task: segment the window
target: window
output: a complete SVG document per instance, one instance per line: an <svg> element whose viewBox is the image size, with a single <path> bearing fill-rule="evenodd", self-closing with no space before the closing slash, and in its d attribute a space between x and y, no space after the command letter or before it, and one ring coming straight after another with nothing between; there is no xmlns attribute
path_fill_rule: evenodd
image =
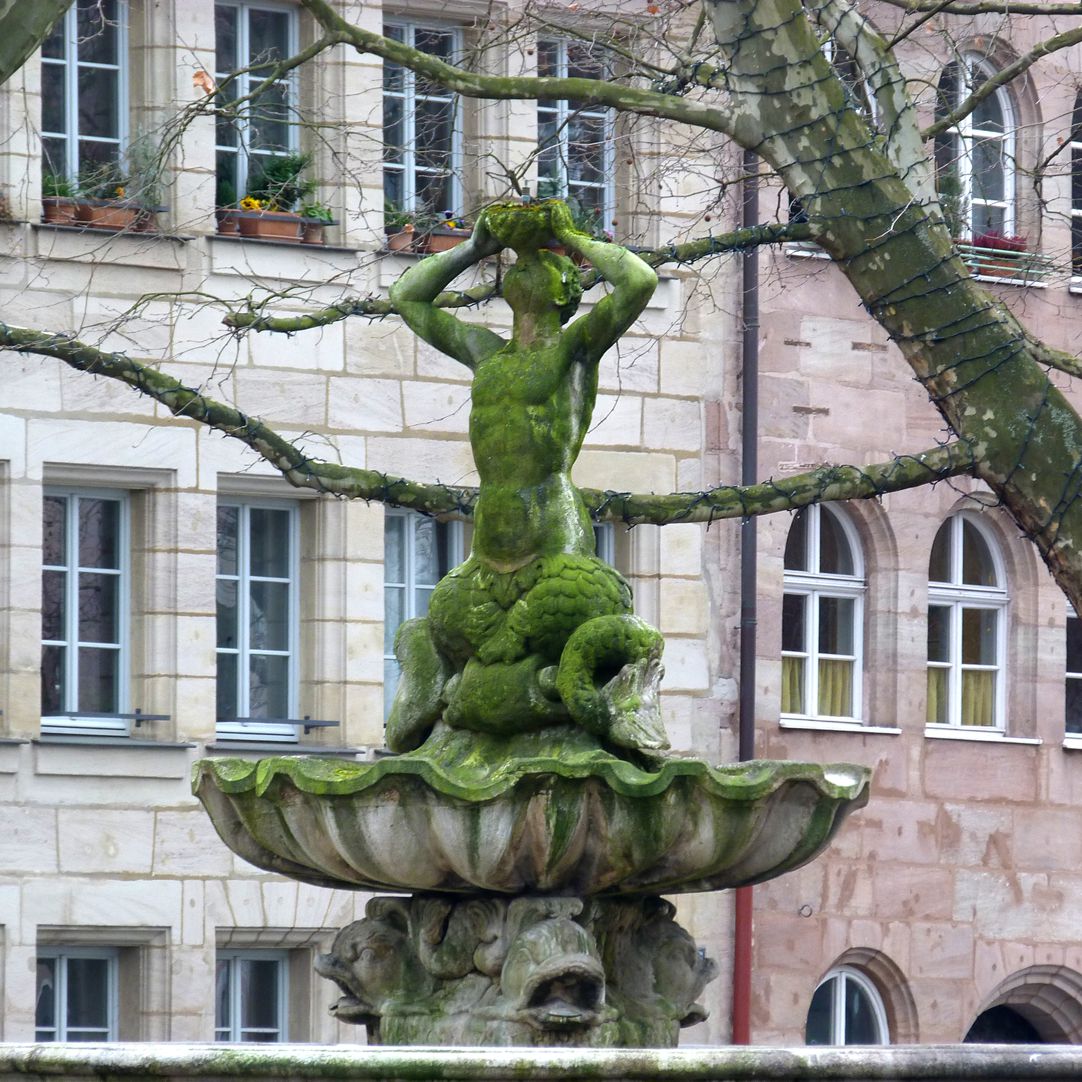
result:
<svg viewBox="0 0 1082 1082"><path fill-rule="evenodd" d="M217 524L217 733L220 738L256 738L262 740L296 740L296 727L287 721L297 716L297 586L299 578L296 507L283 502L227 501L219 502Z"/></svg>
<svg viewBox="0 0 1082 1082"><path fill-rule="evenodd" d="M286 952L260 950L218 950L216 962L215 1018L215 1037L217 1041L245 1041L269 1043L288 1041L288 960Z"/></svg>
<svg viewBox="0 0 1082 1082"><path fill-rule="evenodd" d="M41 134L43 167L46 171L71 180L119 161L127 134L127 4L122 0L78 0L56 24L41 46Z"/></svg>
<svg viewBox="0 0 1082 1082"><path fill-rule="evenodd" d="M595 553L598 558L611 566L615 567L616 555L616 541L615 526L611 521L602 523L594 523L593 528L595 543Z"/></svg>
<svg viewBox="0 0 1082 1082"><path fill-rule="evenodd" d="M461 194L457 177L460 165L460 134L456 120L459 99L443 88L390 61L383 62L384 195L387 206L412 213L439 217L443 211L458 213L461 209ZM384 25L385 36L451 63L461 51L459 33L455 28L392 22Z"/></svg>
<svg viewBox="0 0 1082 1082"><path fill-rule="evenodd" d="M384 717L389 714L397 686L400 668L394 653L394 639L399 626L408 619L425 615L433 588L444 575L462 559L461 524L440 522L418 514L388 509L385 516L384 635Z"/></svg>
<svg viewBox="0 0 1082 1082"><path fill-rule="evenodd" d="M999 88L985 99L968 115L935 139L935 150L940 198L948 224L958 238L980 245L983 237L993 234L1003 237L1013 234L1015 229L1015 119L1010 99L1005 89ZM947 116L993 73L980 58L970 56L949 65L940 80L937 107L937 116Z"/></svg>
<svg viewBox="0 0 1082 1082"><path fill-rule="evenodd" d="M117 951L111 948L73 948L39 950L36 962L36 1040L97 1042L117 1040Z"/></svg>
<svg viewBox="0 0 1082 1082"><path fill-rule="evenodd" d="M840 967L827 975L814 992L807 1016L805 1040L807 1045L869 1045L889 1043L889 1031L881 996L869 979L857 970L847 967Z"/></svg>
<svg viewBox="0 0 1082 1082"><path fill-rule="evenodd" d="M218 205L230 205L245 194L250 172L257 171L259 159L288 153L297 149L297 129L292 120L296 107L296 85L294 77L289 75L264 90L254 99L248 99L251 92L269 75L271 65L297 51L297 16L291 8L269 4L217 3L215 8L216 77L219 82L235 72L241 72L227 89L230 100L241 100L240 116L234 119L220 117L217 122L217 151Z"/></svg>
<svg viewBox="0 0 1082 1082"><path fill-rule="evenodd" d="M1070 143L1071 163L1071 200L1072 270L1075 275L1082 275L1082 92L1075 99Z"/></svg>
<svg viewBox="0 0 1082 1082"><path fill-rule="evenodd" d="M1082 734L1082 624L1074 610L1069 609L1066 622L1066 661L1065 684L1065 729L1067 733Z"/></svg>
<svg viewBox="0 0 1082 1082"><path fill-rule="evenodd" d="M929 567L927 718L928 724L1003 728L1003 638L1007 597L996 548L973 517L962 513L949 517L938 532L933 543Z"/></svg>
<svg viewBox="0 0 1082 1082"><path fill-rule="evenodd" d="M539 102L537 116L539 140L538 173L540 198L560 197L568 199L581 213L597 219L598 231L611 222L616 207L613 183L614 117L613 110L562 100L551 102ZM585 43L561 40L541 40L538 44L538 75L542 77L608 79L608 68L595 49Z"/></svg>
<svg viewBox="0 0 1082 1082"><path fill-rule="evenodd" d="M864 587L859 540L843 512L815 504L796 513L785 546L782 627L782 679L781 710L782 714L853 720L859 715L861 669L860 660L863 620L862 607Z"/></svg>
<svg viewBox="0 0 1082 1082"><path fill-rule="evenodd" d="M54 731L87 730L127 733L127 721L113 716L127 710L128 636L128 501L122 493L46 490L43 503L42 629L41 708L43 727Z"/></svg>

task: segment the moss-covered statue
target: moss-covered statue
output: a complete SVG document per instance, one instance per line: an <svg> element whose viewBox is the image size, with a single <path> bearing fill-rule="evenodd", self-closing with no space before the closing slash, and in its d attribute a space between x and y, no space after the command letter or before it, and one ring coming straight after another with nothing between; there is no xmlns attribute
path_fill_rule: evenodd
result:
<svg viewBox="0 0 1082 1082"><path fill-rule="evenodd" d="M662 636L632 614L631 591L622 576L596 557L592 523L570 475L594 411L600 359L641 313L657 285L653 270L627 249L578 233L563 202L493 206L480 215L469 240L448 252L421 261L392 287L391 300L412 331L473 371L469 435L480 480L471 555L435 587L427 616L402 624L394 647L403 671L387 728L388 747L403 752L421 745L440 718L452 728L507 735L573 721L605 743L640 751L668 747L657 704ZM461 320L433 303L441 291L464 270L508 247L518 256L503 278L502 294L515 316L511 339ZM612 288L589 312L569 324L583 294L578 270L572 260L550 249L554 242L589 261Z"/></svg>

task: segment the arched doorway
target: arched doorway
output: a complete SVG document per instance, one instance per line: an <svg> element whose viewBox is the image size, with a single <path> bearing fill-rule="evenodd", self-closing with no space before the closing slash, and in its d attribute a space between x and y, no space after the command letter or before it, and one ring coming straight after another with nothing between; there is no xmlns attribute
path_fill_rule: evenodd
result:
<svg viewBox="0 0 1082 1082"><path fill-rule="evenodd" d="M1035 1026L1018 1011L1008 1005L999 1005L982 1012L974 1021L964 1038L964 1043L1021 1043L1025 1044L1048 1043Z"/></svg>

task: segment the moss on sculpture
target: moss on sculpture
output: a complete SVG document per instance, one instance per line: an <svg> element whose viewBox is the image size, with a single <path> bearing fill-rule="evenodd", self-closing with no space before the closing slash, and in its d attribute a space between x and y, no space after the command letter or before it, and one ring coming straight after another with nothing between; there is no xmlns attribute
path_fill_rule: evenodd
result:
<svg viewBox="0 0 1082 1082"><path fill-rule="evenodd" d="M566 204L557 201L498 205L483 211L468 242L414 266L391 288L392 301L408 325L425 340L472 370L470 440L480 480L471 557L435 586L427 617L402 626L395 644L403 672L387 729L387 744L395 751L412 750L425 740L438 720L473 731L507 733L574 722L613 746L651 751L667 746L657 701L662 643L660 635L632 615L631 591L620 574L595 556L591 519L570 475L592 417L601 357L640 315L656 285L655 273L631 252L576 231ZM508 247L518 256L503 278L503 295L515 315L511 340L460 320L432 302L464 270ZM613 288L589 313L568 324L583 294L577 266L548 247L555 241L589 261Z"/></svg>

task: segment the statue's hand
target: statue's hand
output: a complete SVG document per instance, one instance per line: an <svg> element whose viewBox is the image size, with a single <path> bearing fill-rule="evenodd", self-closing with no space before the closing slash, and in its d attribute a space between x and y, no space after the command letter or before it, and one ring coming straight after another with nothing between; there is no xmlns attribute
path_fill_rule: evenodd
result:
<svg viewBox="0 0 1082 1082"><path fill-rule="evenodd" d="M477 218L473 227L472 236L473 245L479 256L483 257L497 254L505 246L492 234L488 221L487 210L483 210Z"/></svg>

